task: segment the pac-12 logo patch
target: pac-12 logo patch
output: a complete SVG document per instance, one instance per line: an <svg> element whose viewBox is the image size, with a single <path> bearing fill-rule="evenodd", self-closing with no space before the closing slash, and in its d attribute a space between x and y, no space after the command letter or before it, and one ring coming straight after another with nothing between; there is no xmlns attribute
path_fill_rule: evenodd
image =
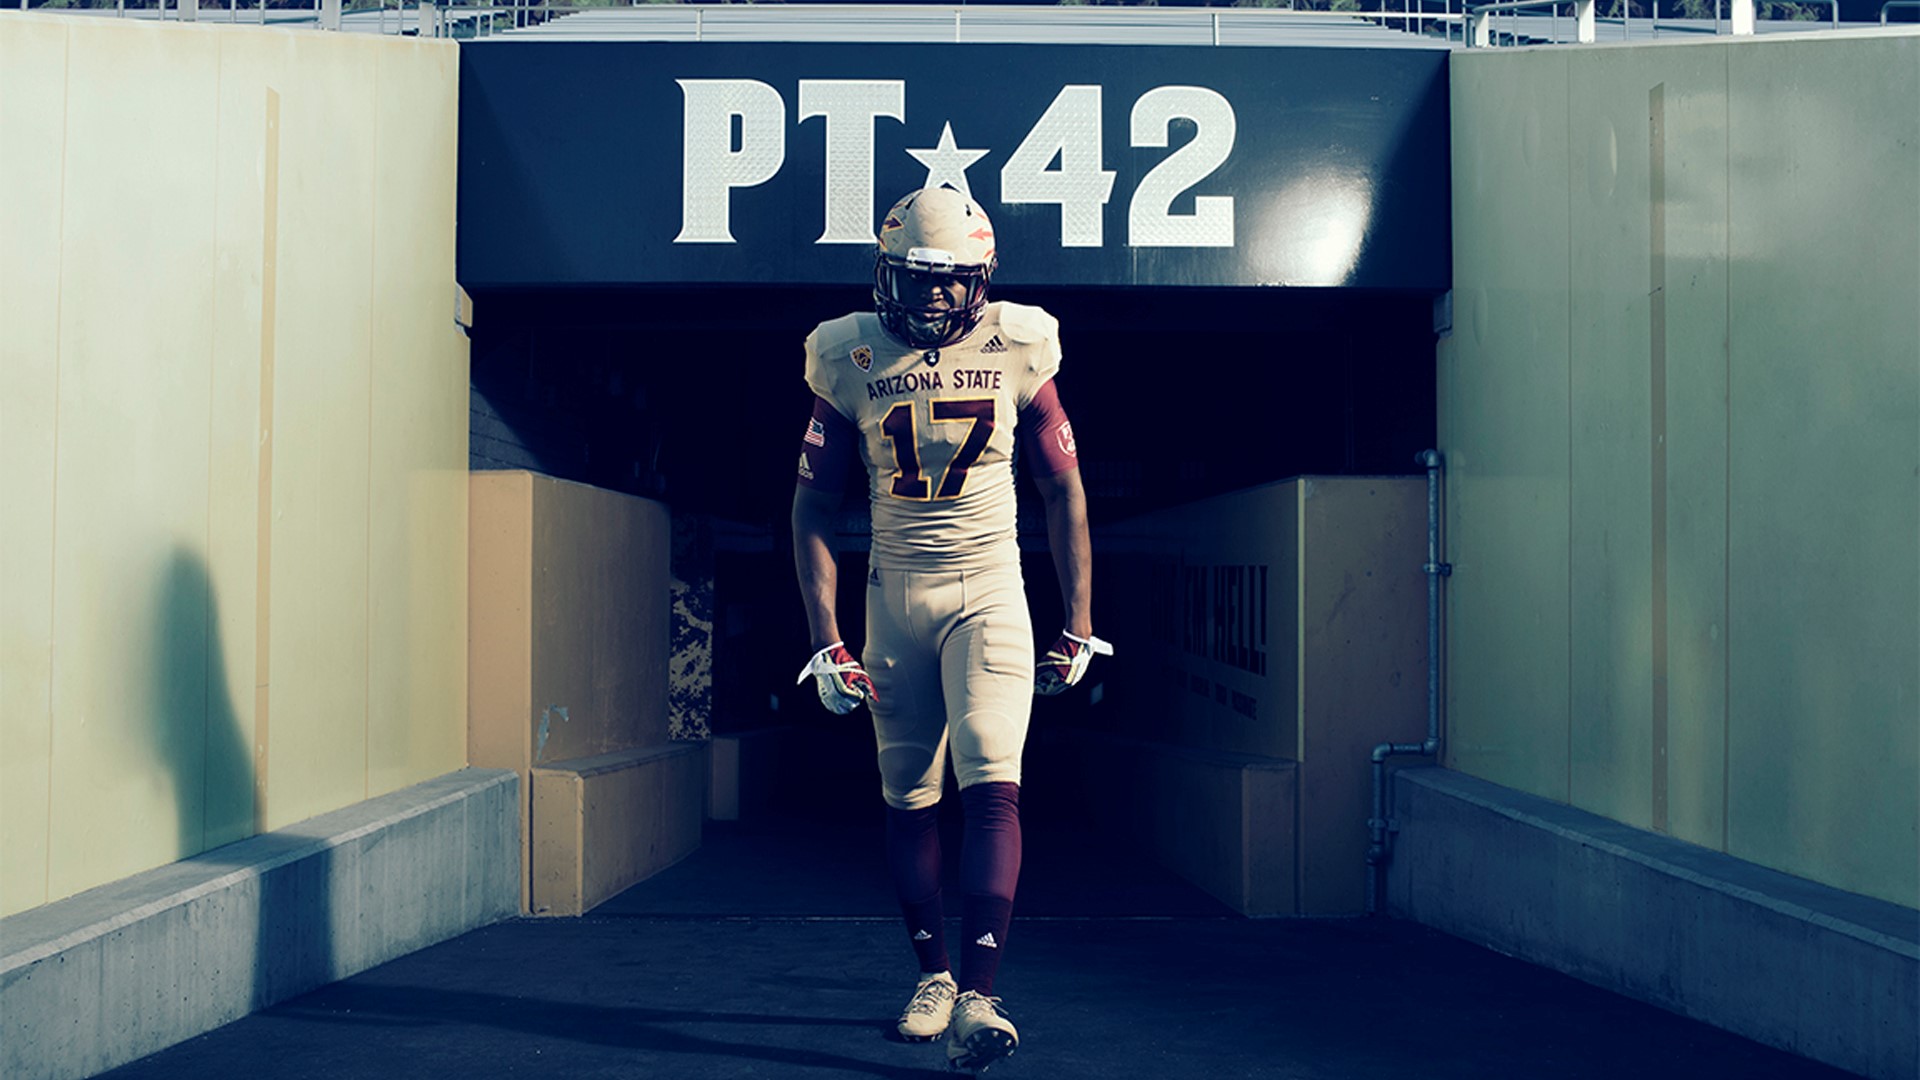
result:
<svg viewBox="0 0 1920 1080"><path fill-rule="evenodd" d="M863 372L870 370L873 356L870 346L861 345L852 349L849 355L852 362Z"/></svg>
<svg viewBox="0 0 1920 1080"><path fill-rule="evenodd" d="M1070 423L1063 423L1055 432L1056 440L1060 448L1065 454L1077 457L1077 448Z"/></svg>

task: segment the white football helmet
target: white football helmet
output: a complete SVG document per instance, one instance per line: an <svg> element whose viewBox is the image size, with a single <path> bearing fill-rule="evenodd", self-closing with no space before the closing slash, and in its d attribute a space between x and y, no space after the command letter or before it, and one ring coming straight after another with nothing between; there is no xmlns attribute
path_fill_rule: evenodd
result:
<svg viewBox="0 0 1920 1080"><path fill-rule="evenodd" d="M986 306L990 277L997 264L993 227L981 207L968 196L947 186L918 189L899 200L882 220L876 258L874 296L877 313L886 332L914 348L935 349L953 345L966 337L978 325ZM954 307L926 307L917 301L918 290L909 287L913 275L932 275L960 281L964 287L961 303Z"/></svg>

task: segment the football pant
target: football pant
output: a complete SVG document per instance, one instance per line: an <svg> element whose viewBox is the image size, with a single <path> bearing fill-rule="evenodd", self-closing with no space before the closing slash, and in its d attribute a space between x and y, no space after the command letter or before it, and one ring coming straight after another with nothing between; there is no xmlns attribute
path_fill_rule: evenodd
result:
<svg viewBox="0 0 1920 1080"><path fill-rule="evenodd" d="M1064 631L1036 665L1034 692L1042 696L1054 696L1076 684L1085 674L1094 655L1113 655L1112 645L1097 637L1081 638Z"/></svg>
<svg viewBox="0 0 1920 1080"><path fill-rule="evenodd" d="M848 714L862 702L875 696L872 681L860 663L845 647L843 642L835 642L815 653L796 680L796 686L811 676L815 679L817 693L824 707L838 715Z"/></svg>

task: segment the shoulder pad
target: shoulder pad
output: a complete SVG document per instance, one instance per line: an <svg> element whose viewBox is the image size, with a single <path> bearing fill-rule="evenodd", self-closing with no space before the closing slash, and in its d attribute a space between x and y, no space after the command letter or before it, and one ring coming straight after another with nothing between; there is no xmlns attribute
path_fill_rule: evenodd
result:
<svg viewBox="0 0 1920 1080"><path fill-rule="evenodd" d="M1058 337L1058 320L1042 308L1009 302L1002 302L999 317L1001 329L1015 343L1028 344L1041 342Z"/></svg>
<svg viewBox="0 0 1920 1080"><path fill-rule="evenodd" d="M844 354L849 345L860 340L862 336L859 313L846 315L820 323L810 335L816 350L822 357L830 357L837 353Z"/></svg>

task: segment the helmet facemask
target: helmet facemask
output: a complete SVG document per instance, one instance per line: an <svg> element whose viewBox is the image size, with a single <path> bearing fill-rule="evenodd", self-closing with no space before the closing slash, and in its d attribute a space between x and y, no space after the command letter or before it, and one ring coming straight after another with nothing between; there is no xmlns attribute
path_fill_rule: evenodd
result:
<svg viewBox="0 0 1920 1080"><path fill-rule="evenodd" d="M986 308L989 282L996 265L993 230L983 210L966 195L948 186L910 192L888 212L881 227L875 267L874 302L883 329L914 349L940 349L965 339L979 324ZM959 284L957 299L942 295L929 284Z"/></svg>
<svg viewBox="0 0 1920 1080"><path fill-rule="evenodd" d="M874 294L876 309L884 330L914 348L931 349L948 347L966 338L978 325L986 308L991 266L956 267L951 253L939 249L913 248L906 257L881 253L876 260ZM940 286L957 281L961 286L959 301L950 304L935 290L924 283L929 279Z"/></svg>

